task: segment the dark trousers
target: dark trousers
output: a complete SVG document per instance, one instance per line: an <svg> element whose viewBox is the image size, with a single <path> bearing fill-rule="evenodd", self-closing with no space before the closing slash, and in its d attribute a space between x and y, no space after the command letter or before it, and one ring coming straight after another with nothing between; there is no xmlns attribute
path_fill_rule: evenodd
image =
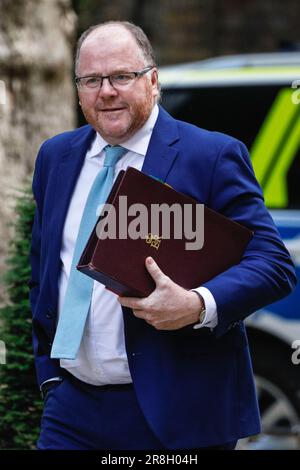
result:
<svg viewBox="0 0 300 470"><path fill-rule="evenodd" d="M146 421L141 411L132 386L110 387L97 387L86 384L76 379L69 377L49 390L47 394L41 425L41 431L37 446L41 450L167 450L153 433ZM210 449L234 449L236 441Z"/></svg>

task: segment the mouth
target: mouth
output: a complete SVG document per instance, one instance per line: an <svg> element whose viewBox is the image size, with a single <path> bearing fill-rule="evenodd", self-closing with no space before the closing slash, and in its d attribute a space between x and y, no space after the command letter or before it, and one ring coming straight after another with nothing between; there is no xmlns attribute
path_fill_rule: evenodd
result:
<svg viewBox="0 0 300 470"><path fill-rule="evenodd" d="M103 108L102 107L101 112L106 113L113 113L117 112L122 111L126 108L124 107L116 107L112 108Z"/></svg>

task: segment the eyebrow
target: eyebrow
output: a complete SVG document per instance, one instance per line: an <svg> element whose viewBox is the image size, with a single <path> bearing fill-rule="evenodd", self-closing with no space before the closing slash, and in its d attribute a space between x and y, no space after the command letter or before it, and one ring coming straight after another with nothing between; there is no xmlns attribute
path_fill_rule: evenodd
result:
<svg viewBox="0 0 300 470"><path fill-rule="evenodd" d="M128 68L126 71L124 68L119 68L121 69L116 69L116 70L109 73L108 75L112 75L124 73L129 73L134 71L134 72L136 71ZM96 72L89 72L79 76L90 77L98 77L102 76L100 73Z"/></svg>

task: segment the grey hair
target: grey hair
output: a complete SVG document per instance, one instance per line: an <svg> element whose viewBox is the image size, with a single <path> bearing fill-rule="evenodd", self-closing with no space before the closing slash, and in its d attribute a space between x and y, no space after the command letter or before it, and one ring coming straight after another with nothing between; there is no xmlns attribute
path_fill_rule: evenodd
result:
<svg viewBox="0 0 300 470"><path fill-rule="evenodd" d="M75 58L75 72L77 69L79 60L80 52L82 45L86 38L95 30L103 26L110 25L116 25L123 26L132 35L140 49L142 53L144 58L148 63L147 65L155 66L156 64L154 53L152 46L148 38L142 29L138 26L130 22L126 21L107 21L90 27L85 31L82 34L78 40L76 49Z"/></svg>

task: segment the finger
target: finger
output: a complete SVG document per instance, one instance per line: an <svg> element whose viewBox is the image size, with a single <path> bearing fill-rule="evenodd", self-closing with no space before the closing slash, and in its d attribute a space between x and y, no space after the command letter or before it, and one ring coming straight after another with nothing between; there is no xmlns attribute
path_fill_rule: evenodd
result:
<svg viewBox="0 0 300 470"><path fill-rule="evenodd" d="M143 310L133 309L133 312L136 317L148 321L149 317L149 314Z"/></svg>
<svg viewBox="0 0 300 470"><path fill-rule="evenodd" d="M147 269L149 273L155 282L156 284L163 280L166 277L152 257L147 257L145 263Z"/></svg>
<svg viewBox="0 0 300 470"><path fill-rule="evenodd" d="M133 310L133 313L137 318L142 319L148 323L150 325L152 325L154 320L153 321L153 316L147 312L146 312L143 310Z"/></svg>
<svg viewBox="0 0 300 470"><path fill-rule="evenodd" d="M118 297L118 300L123 307L127 307L133 309L142 310L143 308L143 299L132 297Z"/></svg>

